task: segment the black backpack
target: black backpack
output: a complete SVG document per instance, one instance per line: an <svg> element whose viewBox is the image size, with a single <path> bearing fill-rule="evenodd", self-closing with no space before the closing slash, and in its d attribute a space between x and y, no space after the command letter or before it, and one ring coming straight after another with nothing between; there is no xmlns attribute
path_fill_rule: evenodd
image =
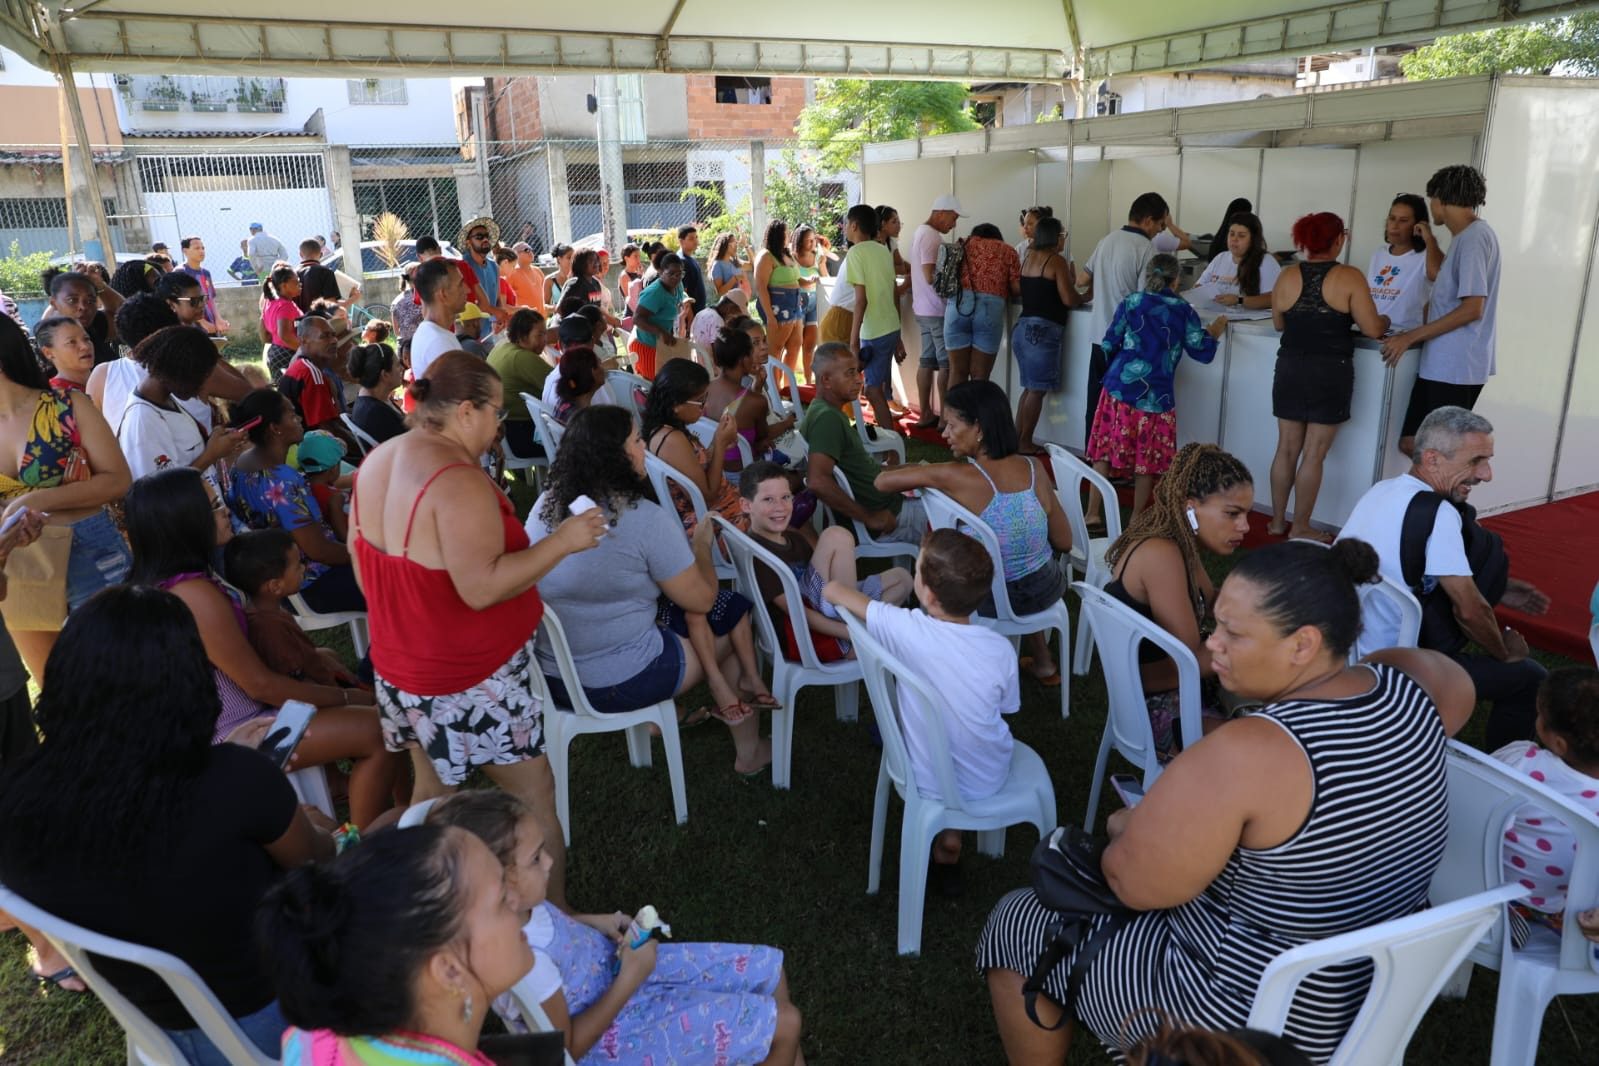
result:
<svg viewBox="0 0 1599 1066"><path fill-rule="evenodd" d="M1422 623L1418 642L1420 647L1455 655L1465 647L1467 639L1456 620L1452 603L1442 586L1423 593L1426 544L1433 529L1440 506L1447 504L1454 507L1461 515L1463 545L1476 587L1490 605L1497 605L1505 592L1509 574L1509 560L1501 537L1477 523L1475 509L1468 504L1456 502L1436 492L1420 492L1413 497L1406 510L1401 530L1400 549L1401 570L1405 583L1422 605Z"/></svg>

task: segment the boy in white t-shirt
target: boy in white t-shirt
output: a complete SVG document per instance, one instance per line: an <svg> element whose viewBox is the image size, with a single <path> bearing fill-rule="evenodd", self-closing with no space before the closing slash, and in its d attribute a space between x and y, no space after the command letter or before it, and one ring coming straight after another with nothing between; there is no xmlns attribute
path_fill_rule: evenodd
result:
<svg viewBox="0 0 1599 1066"><path fill-rule="evenodd" d="M994 562L979 541L952 529L930 530L922 541L913 586L922 610L901 608L874 601L851 584L829 580L822 595L829 602L863 620L869 633L943 698L940 708L924 709L911 689L900 689L901 726L919 790L926 796L939 795L925 723L928 713L941 713L955 780L963 800L976 801L995 794L1006 782L1014 741L1002 716L1017 712L1020 702L1017 656L1007 639L990 629L972 624L972 615L990 591ZM936 839L933 850L933 884L948 895L958 890L955 875L961 849L961 831L947 829Z"/></svg>

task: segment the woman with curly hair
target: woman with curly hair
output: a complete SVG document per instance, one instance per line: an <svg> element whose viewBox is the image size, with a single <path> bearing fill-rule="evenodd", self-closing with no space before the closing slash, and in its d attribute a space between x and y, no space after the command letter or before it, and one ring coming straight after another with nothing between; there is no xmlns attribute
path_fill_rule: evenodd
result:
<svg viewBox="0 0 1599 1066"><path fill-rule="evenodd" d="M256 948L252 922L258 900L281 871L333 853L333 838L307 820L285 775L253 746L265 729L237 736L238 743L212 744L220 704L196 621L184 603L171 592L123 585L103 591L73 615L50 657L36 714L44 743L0 778L0 881L61 918L101 933L171 953L191 965L254 1046L275 1057L284 1023ZM143 967L96 957L98 972L171 1037L189 1063L227 1063L161 979ZM54 948L40 948L40 968L57 985L75 978Z"/></svg>
<svg viewBox="0 0 1599 1066"><path fill-rule="evenodd" d="M144 259L136 259L121 263L111 278L109 283L111 288L125 299L141 293L154 292L163 271L154 264Z"/></svg>
<svg viewBox="0 0 1599 1066"><path fill-rule="evenodd" d="M771 745L759 735L759 721L751 707L776 707L756 667L746 598L719 590L710 552L714 523L701 523L691 542L685 540L679 518L654 500L645 472L645 446L628 412L621 407L591 406L572 418L526 527L535 545L568 522L573 502L584 496L597 505L589 514L602 516L607 530L597 549L561 560L540 583L540 593L562 618L584 691L600 712L630 711L669 699L704 681L709 683L717 710L681 717L683 725L699 724L710 713L730 726L736 749L735 771L752 777L771 763ZM563 701L566 691L548 648L540 647L540 662L555 699ZM707 621L706 641L691 633L690 618L696 614Z"/></svg>
<svg viewBox="0 0 1599 1066"><path fill-rule="evenodd" d="M1215 674L1203 638L1215 597L1215 588L1200 559L1200 548L1216 555L1232 555L1248 532L1248 518L1254 499L1252 474L1238 459L1213 444L1190 443L1180 450L1156 489L1151 505L1132 519L1123 534L1109 547L1105 558L1113 577L1103 590L1182 641L1196 656L1202 680L1211 681ZM1177 717L1177 670L1172 660L1150 645L1140 645L1140 658L1144 687L1158 748L1167 753L1176 746L1171 729ZM1183 745L1197 738L1181 737Z"/></svg>
<svg viewBox="0 0 1599 1066"><path fill-rule="evenodd" d="M498 375L484 361L458 351L440 355L410 387L416 406L409 431L378 446L364 459L351 505L349 542L358 580L367 598L372 660L386 746L392 751L411 749L418 801L456 789L479 766L497 783L532 805L547 828L555 859L551 895L564 904L564 852L554 808L554 781L544 749L543 709L530 690L534 637L543 609L537 584L566 556L594 548L604 524L598 513L565 519L532 544L518 524L511 503L484 473L480 459L497 438L505 398Z"/></svg>

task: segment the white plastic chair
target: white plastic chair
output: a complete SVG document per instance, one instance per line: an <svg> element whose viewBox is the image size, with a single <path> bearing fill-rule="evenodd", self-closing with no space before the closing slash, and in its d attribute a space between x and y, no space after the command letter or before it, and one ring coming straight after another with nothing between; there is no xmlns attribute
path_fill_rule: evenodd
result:
<svg viewBox="0 0 1599 1066"><path fill-rule="evenodd" d="M935 489L922 489L922 498L931 528L953 528L974 537L982 543L992 559L994 567L991 590L996 609L996 617L974 616L977 622L1011 638L1046 630L1058 631L1061 660L1070 650L1070 616L1063 598L1046 610L1028 615L1018 615L1012 610L1003 570L1002 549L997 534L986 522L943 492ZM1061 717L1069 717L1069 672L1062 669L1060 689Z"/></svg>
<svg viewBox="0 0 1599 1066"><path fill-rule="evenodd" d="M547 456L552 462L559 447L565 428L555 417L550 408L539 398L523 391L521 395L534 419L538 430L537 435L542 441Z"/></svg>
<svg viewBox="0 0 1599 1066"><path fill-rule="evenodd" d="M607 382L611 393L618 401L618 405L627 408L632 414L637 425L642 422L642 410L638 401L639 394L647 395L651 386L650 382L638 374L621 370L612 370L607 373Z"/></svg>
<svg viewBox="0 0 1599 1066"><path fill-rule="evenodd" d="M1599 622L1597 622L1590 628L1590 646L1596 664L1599 664Z"/></svg>
<svg viewBox="0 0 1599 1066"><path fill-rule="evenodd" d="M580 683L577 669L562 624L547 603L537 637L552 650L571 705L558 704L549 692L540 669L530 671L533 687L549 710L544 716L546 747L555 781L557 813L568 847L571 841L569 744L579 735L625 731L631 765L642 768L652 766L650 724L658 726L666 754L676 822L683 825L688 817L685 782L675 702L669 698L647 707L625 712L601 713L592 707Z"/></svg>
<svg viewBox="0 0 1599 1066"><path fill-rule="evenodd" d="M331 792L328 784L324 765L316 765L297 770L287 775L289 782L302 803L311 805L317 808L330 818L336 818Z"/></svg>
<svg viewBox="0 0 1599 1066"><path fill-rule="evenodd" d="M100 934L59 918L0 885L0 910L43 934L59 951L125 1031L129 1063L145 1066L169 1066L187 1061L166 1033L128 1000L95 969L94 955L135 964L152 972L163 981L218 1050L235 1066L272 1066L280 1060L264 1055L245 1035L196 972L184 961L166 952Z"/></svg>
<svg viewBox="0 0 1599 1066"><path fill-rule="evenodd" d="M1122 533L1121 516L1117 494L1109 481L1060 445L1051 443L1045 445L1058 499L1072 529L1072 548L1068 557L1073 568L1092 588L1102 588L1111 580L1111 572L1105 561L1106 550ZM1082 501L1082 486L1085 482L1101 496L1107 532L1101 537L1089 537ZM1078 675L1088 674L1094 649L1090 626L1079 616L1077 640L1071 670Z"/></svg>
<svg viewBox="0 0 1599 1066"><path fill-rule="evenodd" d="M359 447L363 457L377 447L379 442L359 426L348 413L342 413L339 418L350 432Z"/></svg>
<svg viewBox="0 0 1599 1066"><path fill-rule="evenodd" d="M805 408L802 401L796 374L779 359L768 359L765 365L765 387L770 409L782 417L793 415L798 419L803 418Z"/></svg>
<svg viewBox="0 0 1599 1066"><path fill-rule="evenodd" d="M1264 971L1246 1026L1280 1035L1301 982L1313 972L1342 963L1370 958L1374 967L1372 982L1359 1013L1328 1062L1329 1066L1400 1066L1417 1025L1449 977L1484 933L1503 917L1506 903L1525 894L1521 886L1503 886L1360 930L1307 943L1279 955Z"/></svg>
<svg viewBox="0 0 1599 1066"><path fill-rule="evenodd" d="M858 686L863 674L859 662L853 659L825 662L819 660L804 611L802 594L792 569L759 543L720 516L713 516L735 567L735 588L756 605L753 611L755 641L772 663L772 692L782 707L772 714L773 788L789 789L791 782L794 712L800 690L812 686L834 687L836 716L842 721L855 721L858 717ZM764 566L780 579L800 661L789 660L776 620L769 616L759 589L756 566Z"/></svg>
<svg viewBox="0 0 1599 1066"><path fill-rule="evenodd" d="M858 398L852 402L853 416L856 430L868 454L879 455L894 454L898 463L903 464L906 460L906 445L903 437L892 428L873 424L872 428L877 436L875 440L870 437L861 402Z"/></svg>
<svg viewBox="0 0 1599 1066"><path fill-rule="evenodd" d="M919 553L919 545L906 542L878 541L863 522L849 519L856 541L856 557L886 558L897 560L903 559L907 568L914 572L915 563ZM835 465L833 472L835 481L846 495L854 500L854 494L842 469ZM833 515L834 521L844 521L843 516Z"/></svg>
<svg viewBox="0 0 1599 1066"><path fill-rule="evenodd" d="M1494 1066L1531 1066L1536 1055L1543 1016L1550 999L1557 995L1591 995L1599 993L1599 964L1573 913L1599 903L1599 817L1529 777L1483 753L1452 740L1448 742L1449 832L1445 853L1432 882L1431 897L1435 903L1460 899L1504 884L1503 835L1511 819L1526 804L1532 804L1567 826L1577 839L1576 859L1567 879L1569 912L1560 936L1534 923L1528 940L1520 949L1511 946L1507 920L1494 924L1467 960L1500 971L1490 1063Z"/></svg>
<svg viewBox="0 0 1599 1066"><path fill-rule="evenodd" d="M687 427L702 447L709 449L713 443L718 422L707 417L702 417ZM734 439L734 446L739 454L742 469L755 461L749 442L742 435ZM733 471L732 476L736 479L738 473Z"/></svg>
<svg viewBox="0 0 1599 1066"><path fill-rule="evenodd" d="M697 521L705 521L708 511L703 495L693 482L669 463L652 453L645 452L646 475L656 494L657 500L662 506L675 511L669 486L674 483L685 492L691 502ZM735 575L733 566L716 537L711 540L711 555L713 565L718 581L732 580Z"/></svg>
<svg viewBox="0 0 1599 1066"><path fill-rule="evenodd" d="M1417 648L1422 620L1422 608L1415 596L1407 589L1385 577L1380 577L1377 582L1361 585L1357 589L1363 617L1369 618L1368 611L1372 602L1385 601L1400 617L1399 630L1394 647ZM1353 665L1359 659L1358 643L1351 648L1350 661Z"/></svg>
<svg viewBox="0 0 1599 1066"><path fill-rule="evenodd" d="M1079 580L1071 585L1081 598L1080 628L1091 624L1105 679L1108 701L1106 725L1097 756L1083 827L1091 831L1111 748L1143 772L1142 789L1147 792L1161 772L1140 671L1139 641L1148 640L1176 662L1179 680L1179 743L1186 748L1201 739L1199 666L1194 655L1182 641L1099 589Z"/></svg>
<svg viewBox="0 0 1599 1066"><path fill-rule="evenodd" d="M996 794L974 802L960 798L943 717L951 713L945 701L931 691L921 678L868 633L863 622L843 612L867 685L883 745L874 803L867 892L875 895L879 887L890 788L898 792L904 804L900 845L898 929L898 953L919 954L929 852L937 833L948 829L977 830L979 853L1002 857L1007 827L1024 823L1033 825L1041 837L1057 824L1055 795L1047 768L1033 748L1015 740L1006 779ZM928 750L937 781L918 781L904 736L900 695L907 685L925 712L916 726ZM938 797L924 796L923 789L937 789Z"/></svg>
<svg viewBox="0 0 1599 1066"><path fill-rule="evenodd" d="M357 657L365 657L369 647L368 617L365 611L349 611L324 614L317 612L310 607L300 592L286 597L300 629L309 632L338 627L342 625L349 625L353 648Z"/></svg>

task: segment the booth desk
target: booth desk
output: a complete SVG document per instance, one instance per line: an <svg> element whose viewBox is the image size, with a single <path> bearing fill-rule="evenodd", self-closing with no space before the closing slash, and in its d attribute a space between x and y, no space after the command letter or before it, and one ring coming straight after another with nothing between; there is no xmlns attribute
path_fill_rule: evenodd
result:
<svg viewBox="0 0 1599 1066"><path fill-rule="evenodd" d="M1255 477L1255 510L1270 512L1269 472L1277 441L1277 424L1271 409L1271 389L1280 336L1269 321L1230 322L1219 339L1214 361L1204 365L1185 356L1178 364L1175 383L1178 446L1195 441L1216 443L1242 460ZM1355 347L1355 381L1350 420L1342 425L1327 457L1313 524L1333 530L1343 525L1358 500L1371 485L1389 475L1384 470L1396 453L1401 423L1415 377L1419 350L1408 351L1395 370L1384 367L1377 341L1357 336ZM1063 351L1062 389L1047 395L1035 440L1060 444L1079 453L1085 449L1088 426L1084 425L1091 344L1101 338L1091 337L1086 306L1070 313Z"/></svg>

